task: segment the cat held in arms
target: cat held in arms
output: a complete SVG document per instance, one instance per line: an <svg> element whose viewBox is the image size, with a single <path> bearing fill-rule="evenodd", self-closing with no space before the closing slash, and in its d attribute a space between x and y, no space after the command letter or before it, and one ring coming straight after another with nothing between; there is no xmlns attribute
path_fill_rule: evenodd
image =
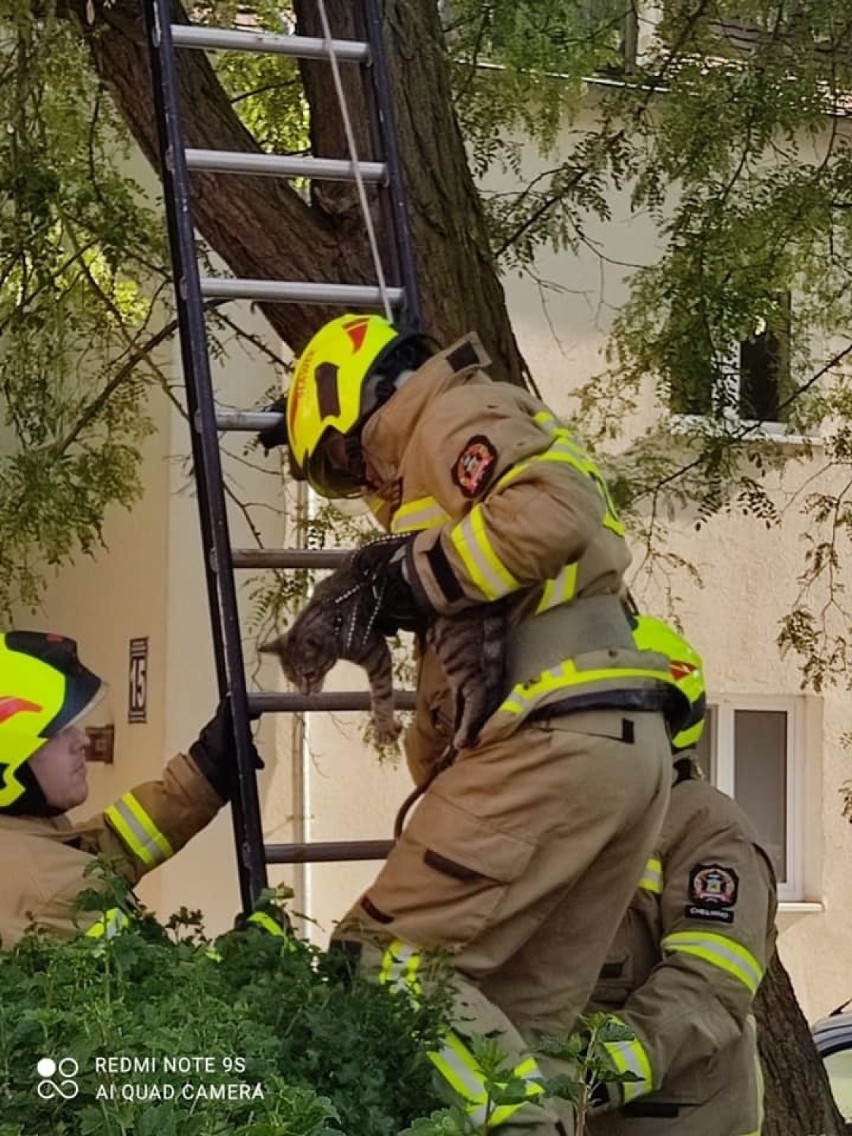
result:
<svg viewBox="0 0 852 1136"><path fill-rule="evenodd" d="M381 746L396 742L403 727L394 716L392 658L385 636L376 629L377 603L374 575L363 568L353 552L334 572L317 584L311 597L289 630L259 648L261 652L277 655L286 678L305 696L321 692L326 676L338 660L346 660L364 668L369 682L375 739ZM472 745L485 721L496 710L505 695L505 669L508 610L503 602L473 606L456 615L437 617L425 631L426 646L435 650L454 698L455 720L452 747L457 751Z"/></svg>

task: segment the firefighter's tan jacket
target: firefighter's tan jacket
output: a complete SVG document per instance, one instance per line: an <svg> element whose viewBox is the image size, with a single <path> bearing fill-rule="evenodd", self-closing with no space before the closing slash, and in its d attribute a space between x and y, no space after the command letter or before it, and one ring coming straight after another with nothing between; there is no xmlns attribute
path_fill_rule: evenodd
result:
<svg viewBox="0 0 852 1136"><path fill-rule="evenodd" d="M72 907L80 892L97 884L83 873L99 853L116 858L116 866L131 885L175 853L216 815L223 803L190 757L179 754L168 763L161 779L139 784L99 815L73 826L65 815L52 819L0 815L0 935L1 949L11 949L32 923L67 939L85 930L97 917L93 912L74 917Z"/></svg>
<svg viewBox="0 0 852 1136"><path fill-rule="evenodd" d="M762 1095L752 1003L775 943L776 886L772 868L747 818L733 800L694 775L675 784L660 837L658 853L649 861L639 887L610 950L590 1007L616 1013L635 1036L635 1040L608 1044L617 1068L634 1073L638 1079L617 1089L621 1107L594 1116L589 1127L593 1136L758 1136L762 1120Z"/></svg>
<svg viewBox="0 0 852 1136"><path fill-rule="evenodd" d="M668 668L660 655L636 650L618 600L630 556L600 470L544 405L517 386L492 382L481 369L489 360L473 335L425 362L367 422L361 440L370 480L381 487L372 503L379 520L394 533L416 533L407 565L411 584L438 614L452 614L468 606L516 595L522 615L510 646L506 698L480 734L482 745L510 735L529 714L549 703L574 701L578 707L621 706L642 709L671 692ZM445 684L438 668L424 660L418 687L418 720L408 746L413 771L418 782L443 746L432 728L447 713Z"/></svg>

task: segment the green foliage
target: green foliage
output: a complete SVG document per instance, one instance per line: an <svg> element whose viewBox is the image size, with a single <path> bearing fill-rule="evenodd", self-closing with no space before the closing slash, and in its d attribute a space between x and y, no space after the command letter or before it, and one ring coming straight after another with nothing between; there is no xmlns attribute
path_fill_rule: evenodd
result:
<svg viewBox="0 0 852 1136"><path fill-rule="evenodd" d="M128 506L138 497L139 444L150 429L141 365L155 306L142 281L155 286L163 274L163 237L159 216L152 212L136 182L118 167L129 155L126 131L88 64L84 48L68 23L49 15L35 20L28 5L8 0L0 8L7 44L0 79L0 109L5 127L0 138L0 188L5 204L0 213L0 316L3 408L0 426L0 613L7 613L16 600L33 607L39 598L43 566L61 563L77 550L91 554L101 542L104 513L112 503Z"/></svg>
<svg viewBox="0 0 852 1136"><path fill-rule="evenodd" d="M564 1074L544 1081L545 1092L551 1096L565 1098L573 1103L576 1121L576 1136L582 1136L586 1130L586 1121L599 1095L598 1090L604 1088L609 1101L616 1103L622 1099L618 1086L639 1080L632 1072L618 1070L607 1046L617 1043L633 1041L636 1035L619 1019L609 1013L596 1012L580 1017L576 1033L567 1039L553 1036L543 1037L536 1050L573 1070L573 1074Z"/></svg>
<svg viewBox="0 0 852 1136"><path fill-rule="evenodd" d="M34 935L0 957L0 1131L5 1136L171 1136L391 1136L437 1104L432 1092L430 1066L424 1052L440 1025L434 1007L413 1008L408 999L354 977L344 954L325 954L303 942L250 927L208 943L194 914L186 913L171 920L169 934L152 920L105 943L85 937L66 943ZM54 1093L48 1100L37 1092L36 1064L44 1057L77 1061L79 1093L69 1101ZM136 1061L135 1066L103 1065L108 1058Z"/></svg>
<svg viewBox="0 0 852 1136"><path fill-rule="evenodd" d="M562 1070L556 1075L532 1081L533 1087L514 1073L511 1061L495 1038L474 1035L470 1043L482 1080L485 1097L485 1107L480 1122L475 1122L464 1108L456 1106L435 1110L428 1116L419 1118L399 1136L485 1136L492 1130L494 1110L500 1107L524 1104L534 1107L544 1106L551 1097L570 1101L574 1117L576 1136L583 1136L597 1091L604 1086L611 1102L615 1103L621 1099L619 1086L639 1079L634 1073L618 1071L607 1048L608 1044L634 1040L635 1035L619 1018L607 1013L595 1012L578 1018L576 1031L568 1036L542 1035L533 1053L546 1057L554 1069Z"/></svg>
<svg viewBox="0 0 852 1136"><path fill-rule="evenodd" d="M309 111L304 95L296 61L281 54L222 52L212 57L218 77L231 96L233 107L253 137L264 151L275 154L305 152L308 148ZM293 33L294 21L291 4L257 0L248 5L232 0L214 0L192 15L195 20L217 27L233 26L242 30Z"/></svg>

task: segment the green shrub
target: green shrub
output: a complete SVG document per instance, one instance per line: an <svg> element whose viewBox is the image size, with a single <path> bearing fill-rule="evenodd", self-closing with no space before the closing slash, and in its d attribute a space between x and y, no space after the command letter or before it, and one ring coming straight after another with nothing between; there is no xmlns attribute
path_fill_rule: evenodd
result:
<svg viewBox="0 0 852 1136"><path fill-rule="evenodd" d="M438 1107L425 1050L438 1034L441 1016L435 1004L414 1008L406 998L354 977L345 956L253 928L223 936L211 947L186 913L172 923L171 934L149 920L104 945L84 937L65 943L33 934L11 952L0 952L0 1136L333 1136L394 1136L416 1118Z"/></svg>

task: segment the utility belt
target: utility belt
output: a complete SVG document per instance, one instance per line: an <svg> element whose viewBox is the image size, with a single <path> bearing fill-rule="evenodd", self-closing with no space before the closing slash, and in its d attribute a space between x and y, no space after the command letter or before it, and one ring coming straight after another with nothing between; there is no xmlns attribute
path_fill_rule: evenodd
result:
<svg viewBox="0 0 852 1136"><path fill-rule="evenodd" d="M665 689L627 689L623 690L597 691L572 695L546 703L530 712L527 721L539 721L589 709L622 709L628 711L643 711L662 712L667 719L672 709L672 695Z"/></svg>
<svg viewBox="0 0 852 1136"><path fill-rule="evenodd" d="M624 1105L619 1111L622 1116L630 1118L642 1117L663 1119L675 1118L680 1115L681 1107L673 1102L653 1101L644 1101L640 1099Z"/></svg>

